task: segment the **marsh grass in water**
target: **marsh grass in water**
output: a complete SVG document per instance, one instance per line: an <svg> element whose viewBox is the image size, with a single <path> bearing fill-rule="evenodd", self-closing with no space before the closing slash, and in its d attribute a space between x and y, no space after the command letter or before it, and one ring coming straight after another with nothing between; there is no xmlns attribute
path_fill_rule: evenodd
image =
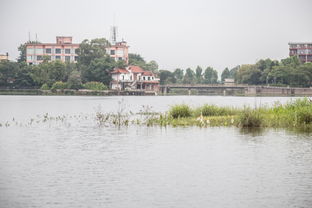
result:
<svg viewBox="0 0 312 208"><path fill-rule="evenodd" d="M241 108L221 107L213 105L204 105L198 108L192 108L186 105L176 105L171 107L168 112L153 118L151 118L150 125L171 126L198 126L202 127L215 126L235 126L243 128L259 128L266 127L296 129L300 129L304 131L312 131L312 104L310 100L306 98L291 101L284 105L277 103L272 107L265 107L253 108L247 107Z"/></svg>

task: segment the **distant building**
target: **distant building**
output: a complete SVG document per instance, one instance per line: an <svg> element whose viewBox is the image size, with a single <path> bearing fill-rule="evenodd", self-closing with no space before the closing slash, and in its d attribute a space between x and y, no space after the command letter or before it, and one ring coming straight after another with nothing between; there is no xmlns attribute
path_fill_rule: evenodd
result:
<svg viewBox="0 0 312 208"><path fill-rule="evenodd" d="M289 55L292 56L298 56L299 60L303 63L312 62L312 42L292 42L290 43L289 44Z"/></svg>
<svg viewBox="0 0 312 208"><path fill-rule="evenodd" d="M137 66L129 66L124 69L120 68L116 68L115 70L111 72L112 76L112 80L110 85L112 89L116 90L135 89L151 91L158 91L159 89L159 78L158 80L153 72L143 70L141 67Z"/></svg>
<svg viewBox="0 0 312 208"><path fill-rule="evenodd" d="M26 60L28 64L39 64L43 62L44 57L45 57L52 61L59 60L63 62L67 62L76 63L78 59L77 49L79 48L79 44L76 43L72 43L72 37L58 36L56 38L56 43L31 43L27 44L26 49ZM108 48L106 50L110 57L114 58L115 61L122 60L128 64L129 59L128 58L128 49L129 47L125 41L116 42Z"/></svg>
<svg viewBox="0 0 312 208"><path fill-rule="evenodd" d="M111 46L111 47L107 49L107 51L110 56L110 57L114 58L115 61L122 60L126 62L127 65L129 60L128 57L128 49L129 47L125 41L120 41L122 42L117 42L112 45Z"/></svg>
<svg viewBox="0 0 312 208"><path fill-rule="evenodd" d="M56 38L56 43L31 43L27 44L26 49L26 62L29 64L38 64L42 62L43 62L44 57L46 57L50 60L52 61L59 60L63 62L76 62L78 57L77 52L78 47L79 49L79 44L75 43L72 43L72 37L58 36Z"/></svg>
<svg viewBox="0 0 312 208"><path fill-rule="evenodd" d="M9 58L9 57L8 53L4 54L0 54L0 61L4 60L8 60Z"/></svg>
<svg viewBox="0 0 312 208"><path fill-rule="evenodd" d="M224 81L224 85L228 86L232 86L235 85L235 80L232 78L226 78Z"/></svg>

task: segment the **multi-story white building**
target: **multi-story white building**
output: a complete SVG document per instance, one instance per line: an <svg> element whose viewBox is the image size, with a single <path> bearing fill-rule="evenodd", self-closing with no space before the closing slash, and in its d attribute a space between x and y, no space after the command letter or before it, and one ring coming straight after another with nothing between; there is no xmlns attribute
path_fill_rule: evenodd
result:
<svg viewBox="0 0 312 208"><path fill-rule="evenodd" d="M7 53L5 54L0 54L0 61L4 60L8 60L9 58L9 54Z"/></svg>
<svg viewBox="0 0 312 208"><path fill-rule="evenodd" d="M79 48L79 44L75 43L72 43L72 37L58 36L56 38L56 43L28 43L26 46L26 62L29 64L38 64L42 63L45 57L52 61L59 60L63 62L70 62L75 63L78 59L77 49ZM129 47L125 41L116 42L112 45L106 49L107 53L116 61L121 60L125 61L127 65L129 60L128 57L128 49Z"/></svg>
<svg viewBox="0 0 312 208"><path fill-rule="evenodd" d="M111 47L107 49L107 53L111 56L110 57L114 58L115 61L122 60L126 62L128 64L129 59L128 58L128 49L129 47L125 41L120 41L122 42L116 42L115 44L111 45Z"/></svg>
<svg viewBox="0 0 312 208"><path fill-rule="evenodd" d="M292 56L298 56L299 60L303 63L312 62L312 42L292 42L290 43L289 44L289 55Z"/></svg>
<svg viewBox="0 0 312 208"><path fill-rule="evenodd" d="M56 39L56 43L31 43L27 44L26 49L26 62L29 64L38 64L43 62L44 57L46 57L50 60L52 61L59 60L63 62L76 62L78 57L77 52L78 47L79 49L79 44L73 43L72 42L72 37L57 36Z"/></svg>

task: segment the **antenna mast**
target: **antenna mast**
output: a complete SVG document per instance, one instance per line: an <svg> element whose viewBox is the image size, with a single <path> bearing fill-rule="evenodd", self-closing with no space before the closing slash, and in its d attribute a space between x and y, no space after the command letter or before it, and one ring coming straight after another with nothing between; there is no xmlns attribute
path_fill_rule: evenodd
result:
<svg viewBox="0 0 312 208"><path fill-rule="evenodd" d="M118 33L117 28L117 26L115 24L115 15L114 13L113 22L113 26L111 26L111 44L114 45L116 44L117 40L117 31Z"/></svg>

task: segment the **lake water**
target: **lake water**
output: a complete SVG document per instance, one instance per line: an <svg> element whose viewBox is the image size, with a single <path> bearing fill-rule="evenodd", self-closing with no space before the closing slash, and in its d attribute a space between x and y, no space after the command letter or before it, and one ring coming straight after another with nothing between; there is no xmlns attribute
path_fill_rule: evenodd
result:
<svg viewBox="0 0 312 208"><path fill-rule="evenodd" d="M171 105L183 103L189 104L195 107L206 103L227 106L254 106L272 105L277 101L283 103L296 98L278 97L228 97L218 96L114 97L10 96L0 96L0 181L0 208L18 207L110 207L114 208L163 207L177 207L181 208L198 207L253 207L257 208L270 207L276 208L295 207L312 207L312 136L308 134L298 134L280 129L269 129L259 132L246 132L234 127L202 128L195 127L177 128L150 127L133 125L121 128L110 126L99 126L95 119L95 112L100 111L104 112L129 111L136 113L147 108L157 112L165 112ZM56 119L44 121L46 113Z"/></svg>

